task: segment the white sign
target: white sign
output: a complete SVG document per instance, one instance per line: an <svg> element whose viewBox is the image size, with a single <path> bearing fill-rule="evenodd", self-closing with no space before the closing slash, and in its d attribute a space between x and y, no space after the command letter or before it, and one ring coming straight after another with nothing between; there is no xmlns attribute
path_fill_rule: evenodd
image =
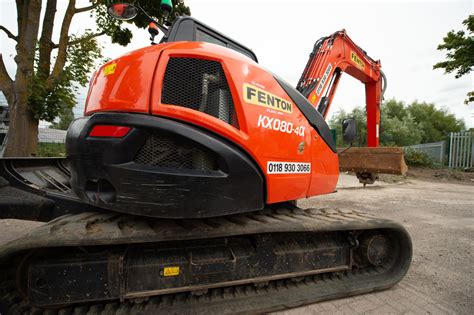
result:
<svg viewBox="0 0 474 315"><path fill-rule="evenodd" d="M286 162L268 161L267 164L267 174L287 174L310 173L311 171L311 163L295 162Z"/></svg>
<svg viewBox="0 0 474 315"><path fill-rule="evenodd" d="M330 73L331 73L332 67L331 63L329 63L319 85L316 90L316 94L319 96L328 78Z"/></svg>

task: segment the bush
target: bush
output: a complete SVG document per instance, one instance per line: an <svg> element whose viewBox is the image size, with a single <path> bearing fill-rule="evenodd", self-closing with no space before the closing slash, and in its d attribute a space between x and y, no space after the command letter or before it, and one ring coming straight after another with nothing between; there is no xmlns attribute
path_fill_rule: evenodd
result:
<svg viewBox="0 0 474 315"><path fill-rule="evenodd" d="M415 150L411 148L406 148L404 152L404 158L407 165L412 166L434 167L434 163L430 156L426 153L424 152Z"/></svg>
<svg viewBox="0 0 474 315"><path fill-rule="evenodd" d="M63 157L66 155L65 144L63 143L38 143L37 152L37 156L40 157Z"/></svg>

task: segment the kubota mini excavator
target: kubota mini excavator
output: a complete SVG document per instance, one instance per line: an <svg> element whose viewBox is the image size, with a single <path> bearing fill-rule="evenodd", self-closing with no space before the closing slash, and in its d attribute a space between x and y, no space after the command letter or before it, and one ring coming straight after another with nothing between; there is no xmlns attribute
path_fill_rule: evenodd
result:
<svg viewBox="0 0 474 315"><path fill-rule="evenodd" d="M402 279L410 266L412 251L410 237L401 225L356 211L298 208L293 200L335 192L339 166L335 141L325 120L341 74L345 72L364 82L366 87L368 145L378 147L382 90L380 62L373 60L342 31L318 40L296 89L277 76L259 66L255 55L251 50L191 17L180 17L168 28L153 21L152 38L161 30L164 34L160 43L134 51L107 63L94 73L90 84L84 117L74 121L67 133L67 159L2 159L0 171L0 216L49 222L0 247L0 312L45 314L146 313L241 313L269 311L389 288ZM131 19L142 10L137 6L122 3L109 6L109 13L120 19ZM345 138L354 139L354 121L348 120L344 128ZM162 1L162 8L169 11L169 1Z"/></svg>

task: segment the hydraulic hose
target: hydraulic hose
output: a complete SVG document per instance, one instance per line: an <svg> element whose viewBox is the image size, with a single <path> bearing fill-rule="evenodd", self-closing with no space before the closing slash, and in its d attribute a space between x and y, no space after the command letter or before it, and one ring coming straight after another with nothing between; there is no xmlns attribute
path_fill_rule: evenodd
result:
<svg viewBox="0 0 474 315"><path fill-rule="evenodd" d="M383 71L381 69L380 71L382 78L382 88L380 102L380 113L381 111L382 103L384 99L384 95L387 87L387 79ZM379 135L381 134L382 130L382 120L380 116L379 129Z"/></svg>
<svg viewBox="0 0 474 315"><path fill-rule="evenodd" d="M380 103L382 102L384 98L384 94L386 90L387 86L387 79L383 71L381 69L380 71L382 78L382 88L381 99Z"/></svg>

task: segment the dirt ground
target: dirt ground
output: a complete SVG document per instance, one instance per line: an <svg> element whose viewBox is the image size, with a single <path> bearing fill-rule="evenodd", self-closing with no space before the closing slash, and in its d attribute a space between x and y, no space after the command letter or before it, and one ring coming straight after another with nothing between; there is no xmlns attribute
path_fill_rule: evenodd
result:
<svg viewBox="0 0 474 315"><path fill-rule="evenodd" d="M399 182L404 181L407 179L415 179L427 181L433 181L439 183L453 183L467 185L474 185L474 169L470 169L470 171L456 170L445 168L434 168L414 167L410 166L406 176L380 175L380 180L387 182Z"/></svg>
<svg viewBox="0 0 474 315"><path fill-rule="evenodd" d="M412 265L406 277L393 290L330 302L326 302L286 311L285 314L330 313L366 313L370 310L373 314L398 313L422 313L426 314L445 313L474 314L474 258L474 188L470 179L462 180L451 179L445 180L436 180L430 174L427 180L419 180L420 176L381 182L377 185L363 189L352 176L342 174L338 193L299 201L300 207L331 207L361 210L400 222L406 227L413 239L414 253ZM0 220L0 244L21 235L39 223L14 220ZM393 297L397 295L401 302L394 301ZM379 300L380 304L375 304Z"/></svg>
<svg viewBox="0 0 474 315"><path fill-rule="evenodd" d="M313 198L299 202L300 207L324 207L329 205L332 207L361 210L400 222L406 227L412 238L414 249L414 254L411 268L401 284L407 285L436 301L440 301L455 313L468 314L474 313L474 243L474 187L467 181L459 183L447 182L421 181L408 176L406 180L393 184L375 186L366 188L352 187L343 188L334 194ZM353 309L355 313L359 313L357 309Z"/></svg>

